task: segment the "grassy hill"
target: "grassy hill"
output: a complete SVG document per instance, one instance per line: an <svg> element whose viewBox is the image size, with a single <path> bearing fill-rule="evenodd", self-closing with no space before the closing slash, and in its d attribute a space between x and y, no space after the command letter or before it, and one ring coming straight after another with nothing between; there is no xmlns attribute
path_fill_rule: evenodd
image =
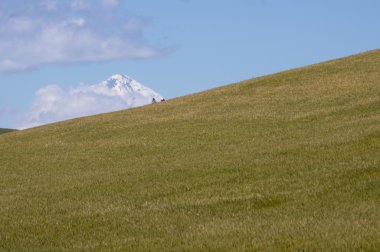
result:
<svg viewBox="0 0 380 252"><path fill-rule="evenodd" d="M0 134L2 134L14 131L16 130L10 129L8 129L0 128Z"/></svg>
<svg viewBox="0 0 380 252"><path fill-rule="evenodd" d="M145 107L73 120L0 136L0 250L109 251L120 250L163 251L180 250L236 250L298 250L345 251L349 250L380 251L380 50L246 81L239 83Z"/></svg>

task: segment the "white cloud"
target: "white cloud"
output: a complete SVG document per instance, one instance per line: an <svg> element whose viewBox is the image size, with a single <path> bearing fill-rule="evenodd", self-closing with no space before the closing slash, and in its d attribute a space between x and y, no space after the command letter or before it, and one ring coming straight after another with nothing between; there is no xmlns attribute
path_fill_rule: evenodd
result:
<svg viewBox="0 0 380 252"><path fill-rule="evenodd" d="M118 96L113 96L98 92L90 86L73 88L69 92L65 92L63 89L56 85L50 85L41 89L36 92L36 97L31 109L27 114L24 121L19 128L28 128L45 124L64 120L73 118L118 110L128 108L128 106L122 98Z"/></svg>
<svg viewBox="0 0 380 252"><path fill-rule="evenodd" d="M74 25L79 27L83 27L86 23L85 19L83 18L74 18L70 19L64 24L69 25Z"/></svg>
<svg viewBox="0 0 380 252"><path fill-rule="evenodd" d="M101 6L114 7L120 4L117 0L110 0L98 2L98 8L91 9L90 1L82 0L72 0L68 2L60 2L61 6L54 0L38 0L41 5L29 5L25 2L25 8L21 9L9 0L4 1L9 4L7 13L0 15L0 72L16 71L34 68L48 64L53 64L83 62L95 62L122 59L147 58L161 56L161 51L142 42L142 32L146 24L141 17L125 16L122 10L110 11L107 15L107 10L102 10ZM62 9L53 13L58 7ZM16 15L10 11L14 9ZM97 2L91 2L93 6Z"/></svg>
<svg viewBox="0 0 380 252"><path fill-rule="evenodd" d="M159 52L152 48L140 44L128 38L123 38L115 36L106 37L96 33L90 29L85 28L85 21L82 19L71 19L59 24L55 24L44 26L37 35L27 41L16 39L4 40L0 40L0 70L4 71L21 70L46 64L53 63L87 62L94 61L102 61L125 58L145 58L158 56Z"/></svg>

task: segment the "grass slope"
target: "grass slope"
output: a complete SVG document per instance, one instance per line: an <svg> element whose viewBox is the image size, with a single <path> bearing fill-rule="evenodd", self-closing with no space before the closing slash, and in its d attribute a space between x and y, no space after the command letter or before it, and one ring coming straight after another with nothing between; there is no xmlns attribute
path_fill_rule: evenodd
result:
<svg viewBox="0 0 380 252"><path fill-rule="evenodd" d="M14 131L16 130L10 129L8 129L0 128L0 134L2 134Z"/></svg>
<svg viewBox="0 0 380 252"><path fill-rule="evenodd" d="M70 251L159 250L321 250L344 251L351 250L380 251L380 50L250 80L194 95L140 108L74 120L0 136L0 250L66 250Z"/></svg>

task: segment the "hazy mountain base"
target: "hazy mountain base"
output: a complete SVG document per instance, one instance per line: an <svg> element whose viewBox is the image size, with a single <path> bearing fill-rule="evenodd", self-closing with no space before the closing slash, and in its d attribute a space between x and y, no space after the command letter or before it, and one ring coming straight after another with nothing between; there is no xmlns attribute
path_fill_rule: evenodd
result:
<svg viewBox="0 0 380 252"><path fill-rule="evenodd" d="M16 130L13 129L10 129L0 128L0 134L8 133Z"/></svg>
<svg viewBox="0 0 380 252"><path fill-rule="evenodd" d="M255 79L190 96L136 109L75 120L0 136L0 249L7 250L203 250L338 250L342 251L353 250L376 251L380 249L380 50L304 68Z"/></svg>

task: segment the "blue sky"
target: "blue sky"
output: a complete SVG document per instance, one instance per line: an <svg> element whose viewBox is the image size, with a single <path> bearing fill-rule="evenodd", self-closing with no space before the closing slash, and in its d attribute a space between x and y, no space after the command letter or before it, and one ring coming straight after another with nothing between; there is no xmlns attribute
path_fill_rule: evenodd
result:
<svg viewBox="0 0 380 252"><path fill-rule="evenodd" d="M380 44L380 1L374 0L217 0L166 0L160 1L144 0L1 0L0 5L0 127L19 127L23 120L33 109L36 98L36 92L52 84L68 90L82 84L93 84L101 82L116 73L127 74L166 97L171 98L193 93L246 79L378 48Z"/></svg>

